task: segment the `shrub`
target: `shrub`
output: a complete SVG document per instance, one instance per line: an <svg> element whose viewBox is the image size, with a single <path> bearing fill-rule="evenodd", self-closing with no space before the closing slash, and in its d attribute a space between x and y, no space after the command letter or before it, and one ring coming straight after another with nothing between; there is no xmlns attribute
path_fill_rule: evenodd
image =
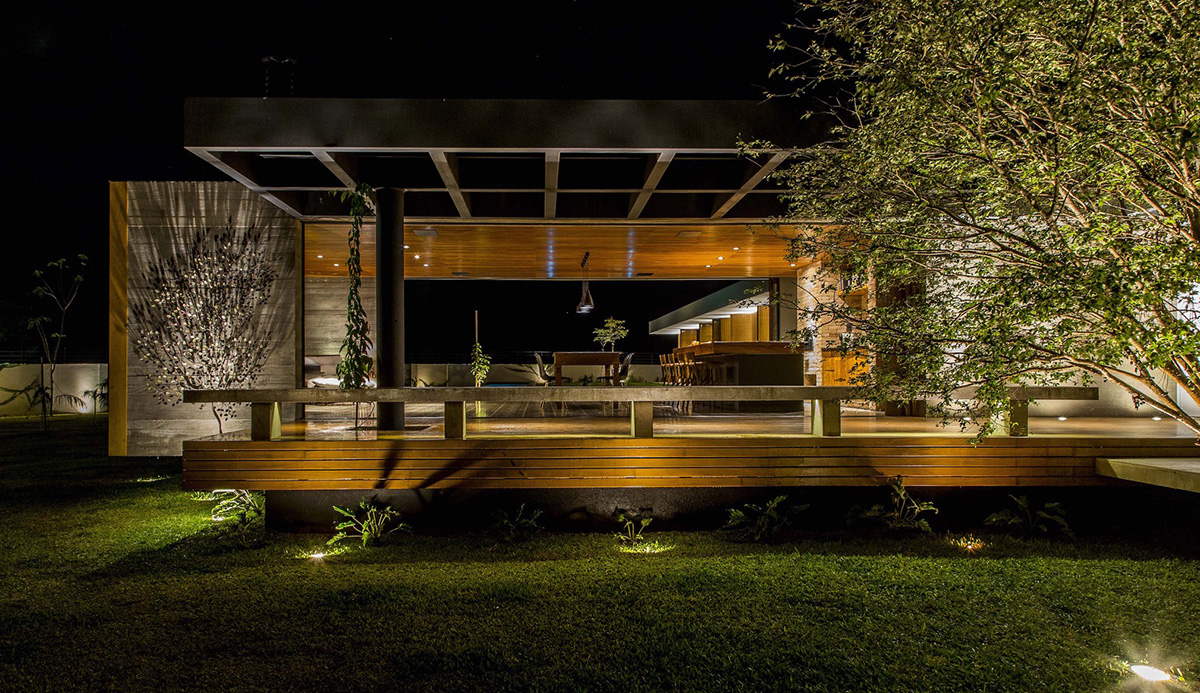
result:
<svg viewBox="0 0 1200 693"><path fill-rule="evenodd" d="M261 538L258 522L264 515L263 495L245 490L223 490L212 492L211 498L215 503L211 511L212 520L221 524L222 530L233 536L244 546L249 546Z"/></svg>
<svg viewBox="0 0 1200 693"><path fill-rule="evenodd" d="M617 522L621 527L620 531L616 532L615 535L619 542L626 544L637 544L645 541L643 534L652 521L652 518L647 517L643 518L637 518L629 516L625 513L618 513Z"/></svg>
<svg viewBox="0 0 1200 693"><path fill-rule="evenodd" d="M985 525L1022 533L1029 535L1059 533L1073 537L1073 532L1069 526L1060 503L1056 502L1045 503L1040 509L1035 509L1026 495L1010 496L1015 505L1015 509L1003 509L988 516L985 520Z"/></svg>
<svg viewBox="0 0 1200 693"><path fill-rule="evenodd" d="M730 531L738 540L758 542L774 540L782 530L789 526L792 517L798 513L808 509L809 505L786 505L787 495L779 495L764 505L745 504L742 509L728 509L729 517L722 530Z"/></svg>
<svg viewBox="0 0 1200 693"><path fill-rule="evenodd" d="M919 501L912 496L904 485L902 476L897 476L887 480L892 494L890 507L880 503L864 511L858 505L850 510L850 521L860 520L877 521L892 529L914 529L928 533L932 531L928 520L921 516L927 513L937 514L938 510L933 503Z"/></svg>
<svg viewBox="0 0 1200 693"><path fill-rule="evenodd" d="M509 542L523 541L531 538L540 532L542 528L538 521L542 513L537 509L527 512L524 503L511 512L499 509L493 514L490 532L502 541Z"/></svg>
<svg viewBox="0 0 1200 693"><path fill-rule="evenodd" d="M336 534L326 543L331 545L348 538L361 539L363 547L380 544L392 534L398 531L411 531L410 526L402 522L400 512L375 498L360 500L358 511L333 505L333 510L347 518L336 522L335 526Z"/></svg>

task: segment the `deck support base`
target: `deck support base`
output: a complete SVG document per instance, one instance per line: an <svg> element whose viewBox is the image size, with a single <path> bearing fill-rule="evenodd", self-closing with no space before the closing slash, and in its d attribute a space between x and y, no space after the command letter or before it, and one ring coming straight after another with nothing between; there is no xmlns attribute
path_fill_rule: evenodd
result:
<svg viewBox="0 0 1200 693"><path fill-rule="evenodd" d="M837 437L841 435L841 419L840 400L834 399L827 400L812 400L812 435L819 436Z"/></svg>
<svg viewBox="0 0 1200 693"><path fill-rule="evenodd" d="M251 440L266 440L275 441L281 439L281 406L279 402L256 403L251 403Z"/></svg>
<svg viewBox="0 0 1200 693"><path fill-rule="evenodd" d="M637 438L649 438L653 437L653 410L654 402L630 402L631 432L632 437Z"/></svg>
<svg viewBox="0 0 1200 693"><path fill-rule="evenodd" d="M1029 432L1029 404L1028 400L1022 399L1010 399L1009 403L1010 407L1010 412L1008 418L1008 435L1020 437L1028 436Z"/></svg>
<svg viewBox="0 0 1200 693"><path fill-rule="evenodd" d="M466 436L466 413L465 402L461 401L447 401L444 405L444 439L464 440Z"/></svg>

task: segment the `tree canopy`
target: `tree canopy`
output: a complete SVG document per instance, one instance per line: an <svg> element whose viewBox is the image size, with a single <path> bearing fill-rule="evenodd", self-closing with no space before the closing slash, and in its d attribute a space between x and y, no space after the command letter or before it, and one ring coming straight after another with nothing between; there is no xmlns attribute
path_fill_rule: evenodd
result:
<svg viewBox="0 0 1200 693"><path fill-rule="evenodd" d="M822 219L791 238L790 256L821 259L817 304L797 338L805 338L828 320L851 326L840 347L869 351L880 365L856 380L876 398L929 398L940 412L989 420L1007 407L1006 385L1064 382L1081 374L1117 383L1133 397L1200 433L1200 423L1181 406L1187 398L1200 403L1200 192L1200 4L1167 0L1066 0L1051 7L1031 0L820 0L804 0L800 14L813 20L792 26L771 43L785 60L775 71L795 90L778 96L838 94L825 102L839 124L828 143L798 152L778 175L788 185L789 220ZM872 277L872 301L858 309L833 299L839 274ZM973 399L956 399L955 389L978 387ZM748 143L750 154L770 148L769 143Z"/></svg>

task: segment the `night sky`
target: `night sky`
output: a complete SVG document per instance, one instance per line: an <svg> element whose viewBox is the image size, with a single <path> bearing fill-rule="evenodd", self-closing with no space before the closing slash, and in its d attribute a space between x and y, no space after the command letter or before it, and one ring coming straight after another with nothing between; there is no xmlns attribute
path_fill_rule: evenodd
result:
<svg viewBox="0 0 1200 693"><path fill-rule="evenodd" d="M2 141L3 203L8 251L0 281L0 362L34 346L24 324L34 308L29 292L33 270L58 257L80 253L90 256L86 287L69 325L66 360L104 360L106 346L107 180L223 180L217 171L182 149L182 100L187 96L264 96L263 56L289 57L298 61L294 95L314 97L469 98L760 98L768 85L767 72L777 59L765 46L794 12L790 2L622 2L596 1L466 4L442 2L417 10L407 3L390 3L388 14L364 4L279 5L272 12L247 12L244 4L163 5L159 13L104 4L81 10L44 3L9 4L0 23L0 67L7 101ZM611 314L628 319L632 334L623 348L644 351L652 347L643 322L724 285L720 282L594 282L597 312L586 319L572 314L580 288L574 283L505 282L500 291L481 290L481 282L409 282L409 303L416 310L430 301L455 307L443 316L454 325L446 330L430 319L410 323L409 351L460 351L475 307L483 314L485 348L494 352L587 347L591 329ZM524 328L507 330L515 318Z"/></svg>

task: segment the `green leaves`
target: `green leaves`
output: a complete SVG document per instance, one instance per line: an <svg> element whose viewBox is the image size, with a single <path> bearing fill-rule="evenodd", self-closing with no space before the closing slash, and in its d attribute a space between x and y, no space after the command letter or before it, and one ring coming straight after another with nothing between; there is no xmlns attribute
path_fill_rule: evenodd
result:
<svg viewBox="0 0 1200 693"><path fill-rule="evenodd" d="M354 389L366 388L375 363L370 355L371 342L369 320L362 305L360 292L361 284L361 229L364 216L369 212L371 187L360 183L353 191L348 190L340 192L343 201L349 199L351 203L352 222L348 234L349 257L346 263L350 280L347 299L346 335L340 347L341 359L336 368L340 387Z"/></svg>
<svg viewBox="0 0 1200 693"><path fill-rule="evenodd" d="M628 336L629 331L625 326L625 321L612 317L605 319L603 326L594 330L594 341L598 342L604 347L615 348L615 342Z"/></svg>
<svg viewBox="0 0 1200 693"><path fill-rule="evenodd" d="M472 347L469 365L476 387L481 386L485 382L491 367L491 358L483 352L481 344L477 342Z"/></svg>
<svg viewBox="0 0 1200 693"><path fill-rule="evenodd" d="M811 288L817 300L805 318L809 334L823 327L854 333L857 345L884 363L860 379L864 398L887 399L896 388L931 401L937 414L990 427L992 418L1007 411L1007 384L1059 384L1086 375L1107 379L1200 432L1200 424L1178 403L1179 396L1200 402L1200 304L1193 298L1200 281L1200 196L1194 183L1200 172L1195 127L1200 118L1200 7L1153 0L1132 5L1114 0L1071 0L1052 11L1023 0L993 0L967 4L920 0L831 0L801 3L818 16L818 37L778 70L811 88L843 90L829 115L837 119L836 140L809 149L773 175L786 185L790 219L827 219L832 223L801 226L791 240L788 258L822 258ZM847 305L834 291L841 276L870 275L874 287L862 305ZM771 149L762 142L745 145L748 154Z"/></svg>

